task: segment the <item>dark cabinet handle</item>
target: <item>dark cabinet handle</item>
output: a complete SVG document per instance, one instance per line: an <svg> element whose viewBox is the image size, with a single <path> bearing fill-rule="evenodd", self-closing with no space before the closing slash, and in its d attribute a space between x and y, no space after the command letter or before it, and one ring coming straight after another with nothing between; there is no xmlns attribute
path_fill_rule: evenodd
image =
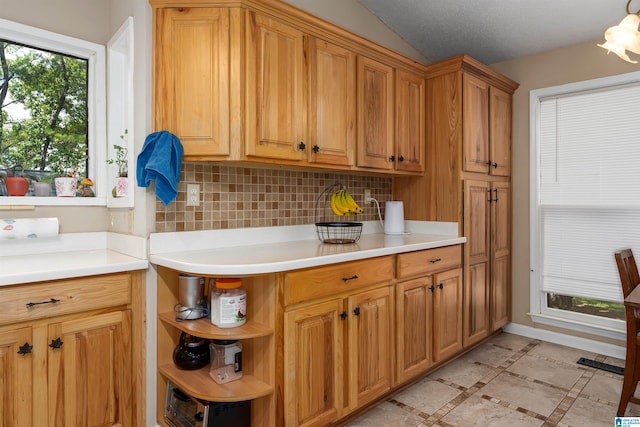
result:
<svg viewBox="0 0 640 427"><path fill-rule="evenodd" d="M488 201L489 203L493 202L492 197L492 190L487 190L489 198Z"/></svg>
<svg viewBox="0 0 640 427"><path fill-rule="evenodd" d="M428 289L433 293L435 289L434 285L431 285Z"/></svg>
<svg viewBox="0 0 640 427"><path fill-rule="evenodd" d="M62 347L63 343L60 337L53 339L49 345L50 348L54 349L58 349Z"/></svg>
<svg viewBox="0 0 640 427"><path fill-rule="evenodd" d="M33 346L32 346L27 342L25 342L24 345L20 346L18 351L17 354L25 355L31 353Z"/></svg>
<svg viewBox="0 0 640 427"><path fill-rule="evenodd" d="M305 150L306 148L306 144L305 146L304 142L300 142L298 146L299 151L300 150Z"/></svg>
<svg viewBox="0 0 640 427"><path fill-rule="evenodd" d="M391 155L389 158L390 161L393 162L395 161L395 155Z"/></svg>
<svg viewBox="0 0 640 427"><path fill-rule="evenodd" d="M404 158L401 154L398 159L400 161L398 162L403 162L404 160Z"/></svg>
<svg viewBox="0 0 640 427"><path fill-rule="evenodd" d="M492 165L495 170L498 166L498 164L494 162Z"/></svg>
<svg viewBox="0 0 640 427"><path fill-rule="evenodd" d="M344 282L346 282L351 280L358 279L358 275L353 275L353 276L346 278L348 277L342 278L343 283Z"/></svg>
<svg viewBox="0 0 640 427"><path fill-rule="evenodd" d="M437 258L430 260L430 263L434 264L441 261L441 258Z"/></svg>
<svg viewBox="0 0 640 427"><path fill-rule="evenodd" d="M321 148L317 145L314 145L312 148L313 153L318 153L320 149Z"/></svg>
<svg viewBox="0 0 640 427"><path fill-rule="evenodd" d="M498 189L494 189L493 191L495 192L495 197L494 202L498 202Z"/></svg>
<svg viewBox="0 0 640 427"><path fill-rule="evenodd" d="M355 316L359 316L360 312L360 308L358 305L353 311L353 312Z"/></svg>
<svg viewBox="0 0 640 427"><path fill-rule="evenodd" d="M348 316L346 312L344 310L341 314L340 312L340 318L341 320L345 320L347 317Z"/></svg>
<svg viewBox="0 0 640 427"><path fill-rule="evenodd" d="M439 283L438 287L439 289L443 289L443 283Z"/></svg>
<svg viewBox="0 0 640 427"><path fill-rule="evenodd" d="M47 301L37 302L30 302L25 305L27 306L25 307L30 308L36 305L48 304L52 303L56 303L60 301L60 300L53 298L51 298L51 299Z"/></svg>

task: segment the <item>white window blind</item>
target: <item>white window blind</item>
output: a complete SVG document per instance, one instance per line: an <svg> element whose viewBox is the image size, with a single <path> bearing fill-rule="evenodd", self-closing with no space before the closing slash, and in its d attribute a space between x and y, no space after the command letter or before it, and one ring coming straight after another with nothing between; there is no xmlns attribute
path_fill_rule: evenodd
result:
<svg viewBox="0 0 640 427"><path fill-rule="evenodd" d="M616 250L631 246L636 256L640 256L640 84L634 84L544 99L540 101L539 158L539 199L541 274L542 290L546 292L621 302L622 294L618 274L613 255Z"/></svg>

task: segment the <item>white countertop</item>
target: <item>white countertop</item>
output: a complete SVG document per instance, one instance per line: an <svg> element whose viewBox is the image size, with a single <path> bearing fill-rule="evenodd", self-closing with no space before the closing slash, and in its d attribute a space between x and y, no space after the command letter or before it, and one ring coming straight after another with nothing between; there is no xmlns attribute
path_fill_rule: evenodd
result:
<svg viewBox="0 0 640 427"><path fill-rule="evenodd" d="M0 286L78 277L144 269L148 268L145 238L104 232L78 233L61 234L52 238L5 241L0 242Z"/></svg>
<svg viewBox="0 0 640 427"><path fill-rule="evenodd" d="M408 234L392 236L382 234L375 222L366 223L362 236L355 244L328 244L320 242L315 233L315 226L268 227L232 230L168 233L156 233L151 235L150 244L150 259L152 263L187 273L209 275L232 276L244 276L285 271L406 252L464 243L467 239L457 236L457 224L447 223L434 223L407 221Z"/></svg>

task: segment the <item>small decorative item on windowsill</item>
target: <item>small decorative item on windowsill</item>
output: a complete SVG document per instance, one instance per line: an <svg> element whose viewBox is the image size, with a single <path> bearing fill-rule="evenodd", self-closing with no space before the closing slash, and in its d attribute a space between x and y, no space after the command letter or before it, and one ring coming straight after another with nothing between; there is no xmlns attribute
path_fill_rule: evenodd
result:
<svg viewBox="0 0 640 427"><path fill-rule="evenodd" d="M8 195L11 196L25 196L29 189L29 181L22 176L22 166L17 165L7 170L7 176L3 178L5 187Z"/></svg>
<svg viewBox="0 0 640 427"><path fill-rule="evenodd" d="M109 165L113 164L117 165L118 171L118 175L116 179L116 184L112 190L112 197L123 197L128 195L128 148L125 146L114 144L113 147L115 151L115 158L106 160ZM119 137L124 141L128 132L125 128L124 134Z"/></svg>
<svg viewBox="0 0 640 427"><path fill-rule="evenodd" d="M77 180L75 171L68 171L66 176L62 176L54 178L56 193L57 197L75 197L77 188Z"/></svg>
<svg viewBox="0 0 640 427"><path fill-rule="evenodd" d="M93 181L89 178L84 178L80 183L78 187L78 191L77 192L79 197L95 197L95 193L93 189L93 185L94 185Z"/></svg>

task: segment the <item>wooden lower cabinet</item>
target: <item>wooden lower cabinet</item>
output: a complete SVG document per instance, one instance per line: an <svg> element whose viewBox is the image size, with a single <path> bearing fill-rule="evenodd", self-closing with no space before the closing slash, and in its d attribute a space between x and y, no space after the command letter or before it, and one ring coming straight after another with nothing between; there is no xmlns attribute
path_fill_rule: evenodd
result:
<svg viewBox="0 0 640 427"><path fill-rule="evenodd" d="M0 323L0 372L0 415L3 426L144 426L144 372L141 368L144 349L143 343L135 343L144 335L133 326L133 305L141 317L136 317L142 328L144 317L139 304L132 301L135 288L143 289L143 273L117 274L34 284L0 287L0 309L4 314ZM83 301L89 295L96 297L92 310L82 310Z"/></svg>
<svg viewBox="0 0 640 427"><path fill-rule="evenodd" d="M397 380L400 384L424 372L430 367L458 353L462 348L462 268L457 268L438 273L401 282L396 284L397 329Z"/></svg>
<svg viewBox="0 0 640 427"><path fill-rule="evenodd" d="M393 295L389 285L347 296L295 309L284 313L284 359L285 383L284 388L285 426L324 426L372 400L389 390L392 383L393 332L392 328L393 310Z"/></svg>
<svg viewBox="0 0 640 427"><path fill-rule="evenodd" d="M31 396L31 392L33 388L33 378L32 374L33 358L27 355L21 357L19 353L24 344L33 342L31 328L26 327L0 332L0 376L0 413L0 421L3 426L33 426L33 402Z"/></svg>

